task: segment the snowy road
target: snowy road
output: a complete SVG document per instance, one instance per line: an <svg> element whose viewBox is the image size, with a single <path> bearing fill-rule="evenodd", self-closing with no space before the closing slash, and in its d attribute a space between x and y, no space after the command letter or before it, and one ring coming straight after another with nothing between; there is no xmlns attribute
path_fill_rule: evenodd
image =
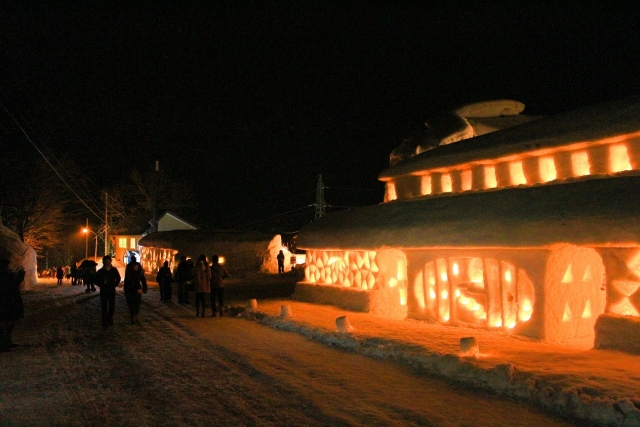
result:
<svg viewBox="0 0 640 427"><path fill-rule="evenodd" d="M123 295L118 293L115 326L106 330L100 328L98 294L83 295L79 289L67 286L60 288L39 288L25 295L27 317L16 331L15 340L25 344L22 348L0 356L0 426L116 426L392 426L550 426L573 425L550 417L525 405L471 392L422 376L408 368L333 349L307 340L296 334L275 330L244 319L232 318L195 318L192 309L173 304L161 304L154 288L145 296L141 315L142 325L129 325Z"/></svg>

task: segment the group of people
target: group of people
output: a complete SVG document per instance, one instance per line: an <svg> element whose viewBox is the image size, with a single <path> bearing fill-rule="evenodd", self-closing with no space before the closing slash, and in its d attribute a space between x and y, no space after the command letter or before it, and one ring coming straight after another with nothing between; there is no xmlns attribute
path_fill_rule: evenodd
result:
<svg viewBox="0 0 640 427"><path fill-rule="evenodd" d="M223 316L224 300L224 280L230 276L227 270L220 264L218 255L212 255L210 265L205 255L200 255L196 264L183 255L174 275L171 272L168 261L165 261L156 276L160 292L160 298L162 302L172 301L172 283L176 282L178 286L178 302L182 304L189 304L189 294L192 289L195 293L196 317L205 317L206 307L206 295L210 294L212 316ZM121 280L121 276L116 268L112 266L112 258L106 255L103 259L103 266L95 275L95 283L100 289L100 297L102 313L102 326L106 328L113 325L113 317L115 309L115 291ZM147 283L144 270L137 261L133 260L126 266L124 282L124 291L130 314L131 324L139 323L139 314L142 294L147 292Z"/></svg>
<svg viewBox="0 0 640 427"><path fill-rule="evenodd" d="M121 281L121 276L118 270L112 264L112 258L108 255L103 257L103 267L96 272L95 279L95 283L100 289L100 297L103 328L107 328L113 325L113 318L115 310L115 301L116 289ZM143 268L137 261L131 261L127 266L125 270L124 287L124 293L129 311L131 324L139 324L139 314L142 294L147 292L147 283Z"/></svg>

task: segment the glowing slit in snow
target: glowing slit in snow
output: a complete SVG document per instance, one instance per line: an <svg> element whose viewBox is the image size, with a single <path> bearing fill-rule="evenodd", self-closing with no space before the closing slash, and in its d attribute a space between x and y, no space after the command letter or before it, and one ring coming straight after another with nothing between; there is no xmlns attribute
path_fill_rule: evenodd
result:
<svg viewBox="0 0 640 427"><path fill-rule="evenodd" d="M444 289L441 293L441 299L446 300L448 297L448 292L445 290Z"/></svg>
<svg viewBox="0 0 640 427"><path fill-rule="evenodd" d="M583 276L583 281L588 281L592 279L593 278L591 270L591 266L592 265L588 264L585 270L585 272Z"/></svg>
<svg viewBox="0 0 640 427"><path fill-rule="evenodd" d="M616 144L610 146L609 150L610 166L610 171L614 173L616 172L627 171L632 169L630 164L626 145L622 144Z"/></svg>
<svg viewBox="0 0 640 427"><path fill-rule="evenodd" d="M443 173L441 176L441 189L443 193L452 192L452 180L451 175L447 173Z"/></svg>
<svg viewBox="0 0 640 427"><path fill-rule="evenodd" d="M429 297L430 299L434 299L436 298L436 294L434 290L432 289L430 289L429 293Z"/></svg>
<svg viewBox="0 0 640 427"><path fill-rule="evenodd" d="M448 279L447 273L443 272L442 274L441 272L441 280L444 282L446 282Z"/></svg>
<svg viewBox="0 0 640 427"><path fill-rule="evenodd" d="M564 322L569 321L573 318L572 313L568 303L565 306L565 308L562 321Z"/></svg>
<svg viewBox="0 0 640 427"><path fill-rule="evenodd" d="M461 293L459 289L456 289L455 294L457 298L460 298L461 297Z"/></svg>
<svg viewBox="0 0 640 427"><path fill-rule="evenodd" d="M459 267L457 263L453 263L452 270L453 274L457 276L459 273Z"/></svg>
<svg viewBox="0 0 640 427"><path fill-rule="evenodd" d="M511 179L511 185L517 185L525 184L527 183L522 166L522 162L518 161L517 162L513 162L509 164L510 173Z"/></svg>
<svg viewBox="0 0 640 427"><path fill-rule="evenodd" d="M497 186L497 181L495 171L495 166L489 165L485 165L484 168L485 188L496 188Z"/></svg>
<svg viewBox="0 0 640 427"><path fill-rule="evenodd" d="M504 277L506 282L510 282L511 280L511 274L510 270L507 270L505 273Z"/></svg>
<svg viewBox="0 0 640 427"><path fill-rule="evenodd" d="M571 158L572 172L574 176L581 176L590 175L590 167L588 155L586 152L576 152L571 154Z"/></svg>
<svg viewBox="0 0 640 427"><path fill-rule="evenodd" d="M461 187L462 191L467 191L471 190L472 186L472 174L471 170L463 170L461 173Z"/></svg>
<svg viewBox="0 0 640 427"><path fill-rule="evenodd" d="M407 302L407 294L406 289L400 288L399 291L400 304L404 306Z"/></svg>
<svg viewBox="0 0 640 427"><path fill-rule="evenodd" d="M398 282L396 278L390 278L388 282L389 287L393 288L394 287L396 286Z"/></svg>
<svg viewBox="0 0 640 427"><path fill-rule="evenodd" d="M562 283L570 283L573 281L572 270L572 266L573 265L569 264L562 280Z"/></svg>
<svg viewBox="0 0 640 427"><path fill-rule="evenodd" d="M430 174L425 176L422 176L421 181L421 194L424 195L428 195L432 193L432 183Z"/></svg>
<svg viewBox="0 0 640 427"><path fill-rule="evenodd" d="M388 201L392 201L397 199L395 184L389 181L386 185L386 191L387 199Z"/></svg>
<svg viewBox="0 0 640 427"><path fill-rule="evenodd" d="M541 157L539 160L539 169L540 177L542 182L548 182L557 179L557 173L553 157Z"/></svg>
<svg viewBox="0 0 640 427"><path fill-rule="evenodd" d="M584 311L583 310L582 318L591 318L592 316L591 305L590 300L587 300Z"/></svg>

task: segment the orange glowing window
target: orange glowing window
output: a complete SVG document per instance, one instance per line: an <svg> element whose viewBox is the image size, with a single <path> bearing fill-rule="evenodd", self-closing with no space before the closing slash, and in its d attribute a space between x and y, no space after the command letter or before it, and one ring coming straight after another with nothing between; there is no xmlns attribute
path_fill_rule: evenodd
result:
<svg viewBox="0 0 640 427"><path fill-rule="evenodd" d="M388 201L392 201L397 199L395 183L389 182L387 183L386 184L386 200Z"/></svg>
<svg viewBox="0 0 640 427"><path fill-rule="evenodd" d="M574 176L581 176L590 175L590 169L589 158L587 152L581 151L583 152L579 152L571 153L571 160L572 172Z"/></svg>
<svg viewBox="0 0 640 427"><path fill-rule="evenodd" d="M463 170L461 173L461 185L462 191L467 191L471 190L472 186L472 171L470 170Z"/></svg>
<svg viewBox="0 0 640 427"><path fill-rule="evenodd" d="M421 194L424 195L428 195L432 193L432 182L431 177L430 175L426 175L421 177Z"/></svg>
<svg viewBox="0 0 640 427"><path fill-rule="evenodd" d="M630 170L632 169L630 163L629 159L626 145L622 144L616 144L609 147L609 170L613 173Z"/></svg>
<svg viewBox="0 0 640 427"><path fill-rule="evenodd" d="M542 182L548 182L557 179L557 173L553 157L548 157L541 157L539 160L539 171L540 177Z"/></svg>
<svg viewBox="0 0 640 427"><path fill-rule="evenodd" d="M527 183L524 173L522 163L521 161L517 161L509 163L509 169L511 180L511 185L519 185Z"/></svg>
<svg viewBox="0 0 640 427"><path fill-rule="evenodd" d="M497 181L496 177L495 166L491 165L485 165L484 168L485 188L496 188L497 186Z"/></svg>
<svg viewBox="0 0 640 427"><path fill-rule="evenodd" d="M451 175L447 173L443 173L441 176L441 184L442 192L444 193L448 192L452 192L452 180Z"/></svg>

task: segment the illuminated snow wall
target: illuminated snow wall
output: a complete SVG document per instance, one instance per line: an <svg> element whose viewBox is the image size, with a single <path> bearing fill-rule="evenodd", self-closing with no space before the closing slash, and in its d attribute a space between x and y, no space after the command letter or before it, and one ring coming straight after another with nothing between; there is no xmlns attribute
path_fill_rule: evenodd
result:
<svg viewBox="0 0 640 427"><path fill-rule="evenodd" d="M561 148L550 148L501 158L458 165L451 167L434 169L410 175L400 176L387 180L384 202L399 199L408 199L416 197L446 193L456 193L474 190L483 190L516 186L544 184L552 181L596 175L610 175L633 170L640 170L640 135L630 134L594 142L575 143Z"/></svg>
<svg viewBox="0 0 640 427"><path fill-rule="evenodd" d="M157 273L163 265L164 261L168 261L171 269L173 272L174 266L174 259L175 255L178 251L173 249L169 249L149 247L140 246L141 259L140 262L144 270L148 273Z"/></svg>
<svg viewBox="0 0 640 427"><path fill-rule="evenodd" d="M329 303L351 309L368 312L392 318L405 318L407 314L407 283L406 276L407 264L405 255L401 250L385 250L376 251L354 250L308 250L305 271L305 282L298 285L294 297L317 302ZM304 285L320 285L320 289Z"/></svg>

